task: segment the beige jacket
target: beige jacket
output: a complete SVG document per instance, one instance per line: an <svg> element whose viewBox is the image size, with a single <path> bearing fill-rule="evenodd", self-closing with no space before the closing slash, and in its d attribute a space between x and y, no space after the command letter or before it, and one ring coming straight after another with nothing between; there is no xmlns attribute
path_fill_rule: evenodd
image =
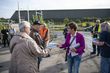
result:
<svg viewBox="0 0 110 73"><path fill-rule="evenodd" d="M25 33L20 33L18 34L12 38L12 40L10 42L10 52L12 53L11 57L11 61L10 66L9 73L37 73L38 69L37 68L37 60L34 58L37 56L45 55L44 54L40 48L36 43L30 36Z"/></svg>

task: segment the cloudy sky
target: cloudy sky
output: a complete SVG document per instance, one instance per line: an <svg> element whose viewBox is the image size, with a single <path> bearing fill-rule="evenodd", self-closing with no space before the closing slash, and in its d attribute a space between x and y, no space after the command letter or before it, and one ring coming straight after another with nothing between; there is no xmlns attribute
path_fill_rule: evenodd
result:
<svg viewBox="0 0 110 73"><path fill-rule="evenodd" d="M110 0L0 0L0 17L10 18L14 12L18 9L18 3L19 1L19 6L20 10L28 10L26 9L33 10L47 10L62 9L99 9L110 8Z"/></svg>

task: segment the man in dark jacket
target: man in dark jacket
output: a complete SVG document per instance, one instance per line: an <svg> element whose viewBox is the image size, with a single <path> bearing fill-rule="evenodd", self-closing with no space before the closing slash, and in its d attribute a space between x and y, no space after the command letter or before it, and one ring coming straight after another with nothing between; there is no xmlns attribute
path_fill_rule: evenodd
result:
<svg viewBox="0 0 110 73"><path fill-rule="evenodd" d="M3 27L3 31L2 29L1 32L3 36L3 41L2 41L5 48L7 43L9 47L8 35L8 30L4 28Z"/></svg>
<svg viewBox="0 0 110 73"><path fill-rule="evenodd" d="M45 46L43 41L39 33L40 25L41 25L40 22L36 21L35 21L32 26L31 32L30 35L36 42L41 49L45 50ZM40 68L40 63L42 59L42 57L37 57L38 63L38 72ZM47 54L47 56L48 56L48 55Z"/></svg>
<svg viewBox="0 0 110 73"><path fill-rule="evenodd" d="M39 46L39 47L43 49L43 46L41 44L41 38L39 34L39 30L40 26L41 25L39 21L35 21L32 26L31 28L31 32L30 35L36 42ZM37 57L38 63L38 70L39 72L40 63L42 59L41 57Z"/></svg>
<svg viewBox="0 0 110 73"><path fill-rule="evenodd" d="M100 73L110 73L110 34L109 30L110 32L110 27L109 23L105 22L101 24L101 32L99 36L99 42L96 43L96 45L100 46L101 62L100 65L101 63L100 68Z"/></svg>

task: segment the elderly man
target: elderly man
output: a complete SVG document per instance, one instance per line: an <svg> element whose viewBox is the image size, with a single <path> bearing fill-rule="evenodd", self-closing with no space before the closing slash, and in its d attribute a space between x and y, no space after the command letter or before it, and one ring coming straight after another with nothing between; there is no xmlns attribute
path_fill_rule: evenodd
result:
<svg viewBox="0 0 110 73"><path fill-rule="evenodd" d="M30 31L30 23L26 21L22 21L19 25L20 33L19 33L12 37L14 38L11 39L10 46L10 52L12 53L11 58L11 62L10 66L9 73L37 73L38 71L36 58L35 60L36 55L37 56L42 56L47 54L47 52L42 50L30 36L29 37Z"/></svg>

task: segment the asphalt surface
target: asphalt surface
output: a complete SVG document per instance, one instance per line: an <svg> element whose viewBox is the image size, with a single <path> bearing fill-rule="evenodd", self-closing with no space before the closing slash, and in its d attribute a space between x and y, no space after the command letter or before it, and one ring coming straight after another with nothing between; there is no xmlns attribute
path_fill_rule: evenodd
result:
<svg viewBox="0 0 110 73"><path fill-rule="evenodd" d="M57 48L53 48L55 49L51 49L50 54L51 56L47 58L43 58L42 63L41 61L41 65L40 72L38 73L68 73L67 70L67 64L64 60L65 54L65 50L64 50ZM84 35L86 43L85 53L83 54L81 63L80 68L80 73L99 73L100 56L92 55L90 55L90 53L92 50L91 42L92 42L91 34L88 32L80 32ZM10 59L11 55L9 51L9 47L2 48L2 44L0 47L0 73L8 73L9 66L10 62ZM56 35L58 36L51 41L57 43L62 43L62 40L64 43L64 38L62 32L54 32L55 36Z"/></svg>

